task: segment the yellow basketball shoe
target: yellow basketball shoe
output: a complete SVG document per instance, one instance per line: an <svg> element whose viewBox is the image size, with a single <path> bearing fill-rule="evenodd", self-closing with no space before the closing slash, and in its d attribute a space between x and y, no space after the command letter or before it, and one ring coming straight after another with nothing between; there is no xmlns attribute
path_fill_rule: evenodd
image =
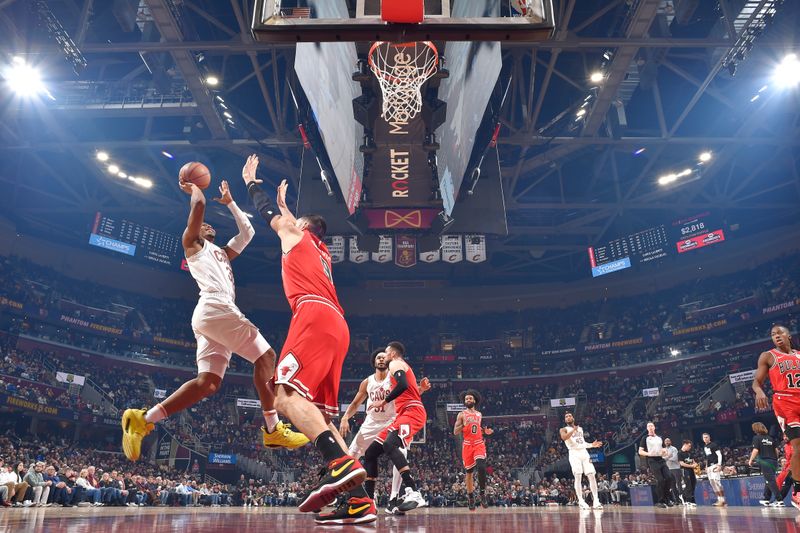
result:
<svg viewBox="0 0 800 533"><path fill-rule="evenodd" d="M132 461L136 461L140 457L142 439L154 429L154 424L145 422L146 409L127 409L123 414L121 424L123 432L122 445L123 451L126 457Z"/></svg>
<svg viewBox="0 0 800 533"><path fill-rule="evenodd" d="M304 446L310 442L308 438L302 433L291 431L291 424L279 421L273 432L267 432L265 427L261 426L263 445L268 448L280 448L295 449Z"/></svg>

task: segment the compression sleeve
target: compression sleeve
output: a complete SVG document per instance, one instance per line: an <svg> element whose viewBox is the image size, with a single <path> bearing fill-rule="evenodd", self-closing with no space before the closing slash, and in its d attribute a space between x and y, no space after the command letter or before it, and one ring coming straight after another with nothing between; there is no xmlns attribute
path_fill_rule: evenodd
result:
<svg viewBox="0 0 800 533"><path fill-rule="evenodd" d="M405 371L401 369L394 373L394 377L397 383L397 384L387 396L385 399L386 404L393 401L398 397L406 390L408 389L408 384L407 377Z"/></svg>
<svg viewBox="0 0 800 533"><path fill-rule="evenodd" d="M252 239L255 234L254 230L246 215L241 211L235 202L230 202L227 206L233 216L239 230L239 233L230 240L227 246L237 254L241 254Z"/></svg>
<svg viewBox="0 0 800 533"><path fill-rule="evenodd" d="M250 182L247 186L248 193L252 201L262 218L269 224L270 224L273 218L278 215L271 203L270 199L260 186L254 182Z"/></svg>

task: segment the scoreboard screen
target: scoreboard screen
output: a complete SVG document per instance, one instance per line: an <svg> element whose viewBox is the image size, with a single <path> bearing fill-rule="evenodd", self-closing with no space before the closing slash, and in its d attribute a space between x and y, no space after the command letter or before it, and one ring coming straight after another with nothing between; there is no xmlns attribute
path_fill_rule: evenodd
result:
<svg viewBox="0 0 800 533"><path fill-rule="evenodd" d="M630 268L638 264L644 264L671 255L680 254L725 241L725 234L721 223L708 213L704 213L673 221L669 226L664 224L611 241L602 246L590 247L588 251L593 278L613 272Z"/></svg>
<svg viewBox="0 0 800 533"><path fill-rule="evenodd" d="M88 244L134 257L150 263L154 263L167 267L181 268L183 259L182 243L180 237L125 219L118 219L106 216L99 212L95 216Z"/></svg>

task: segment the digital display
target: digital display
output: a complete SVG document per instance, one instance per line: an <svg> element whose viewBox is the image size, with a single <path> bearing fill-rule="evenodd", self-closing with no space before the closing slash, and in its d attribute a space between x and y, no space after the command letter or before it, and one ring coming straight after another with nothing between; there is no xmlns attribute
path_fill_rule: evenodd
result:
<svg viewBox="0 0 800 533"><path fill-rule="evenodd" d="M183 260L183 253L180 237L151 228L126 219L115 219L98 212L95 217L88 244L138 258L151 263L156 263L163 266L180 268Z"/></svg>
<svg viewBox="0 0 800 533"><path fill-rule="evenodd" d="M590 247L588 251L593 278L656 260L671 254L680 254L725 241L725 234L720 221L707 212L676 220L670 225L661 225L611 241L602 246Z"/></svg>

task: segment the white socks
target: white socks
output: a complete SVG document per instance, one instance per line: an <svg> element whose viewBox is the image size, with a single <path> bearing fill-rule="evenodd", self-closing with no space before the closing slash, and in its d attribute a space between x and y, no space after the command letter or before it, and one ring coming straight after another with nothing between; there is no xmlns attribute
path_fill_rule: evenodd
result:
<svg viewBox="0 0 800 533"><path fill-rule="evenodd" d="M154 406L148 410L145 416L145 421L148 423L156 423L162 420L168 416L168 415L161 403L159 403Z"/></svg>
<svg viewBox="0 0 800 533"><path fill-rule="evenodd" d="M266 427L266 431L270 433L274 431L276 425L278 424L279 420L277 413L274 409L270 411L262 411L265 421Z"/></svg>

